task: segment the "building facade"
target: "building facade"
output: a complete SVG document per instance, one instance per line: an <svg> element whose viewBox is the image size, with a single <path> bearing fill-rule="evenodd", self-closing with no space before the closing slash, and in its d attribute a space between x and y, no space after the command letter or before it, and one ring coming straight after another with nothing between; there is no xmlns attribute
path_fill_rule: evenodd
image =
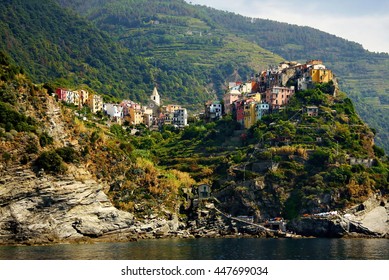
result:
<svg viewBox="0 0 389 280"><path fill-rule="evenodd" d="M100 95L94 94L89 94L88 100L87 104L90 109L91 109L92 113L97 114L95 113L99 112L103 110L103 99Z"/></svg>
<svg viewBox="0 0 389 280"><path fill-rule="evenodd" d="M265 100L269 105L271 110L278 110L283 108L289 101L295 92L294 87L289 88L287 87L280 87L277 86L270 88L266 91Z"/></svg>
<svg viewBox="0 0 389 280"><path fill-rule="evenodd" d="M174 119L174 125L177 125L179 127L184 127L188 125L187 120L188 116L187 111L185 108L181 108L181 109L175 111L174 114L173 121Z"/></svg>
<svg viewBox="0 0 389 280"><path fill-rule="evenodd" d="M209 121L214 121L219 120L222 116L222 105L220 101L210 101L205 103L205 118Z"/></svg>

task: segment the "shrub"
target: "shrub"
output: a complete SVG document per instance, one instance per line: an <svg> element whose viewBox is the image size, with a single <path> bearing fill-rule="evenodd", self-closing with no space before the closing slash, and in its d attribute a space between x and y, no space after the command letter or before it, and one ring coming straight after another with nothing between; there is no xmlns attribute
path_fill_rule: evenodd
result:
<svg viewBox="0 0 389 280"><path fill-rule="evenodd" d="M151 149L155 144L155 140L152 138L145 137L140 140L138 148L141 149Z"/></svg>
<svg viewBox="0 0 389 280"><path fill-rule="evenodd" d="M373 147L374 152L376 156L377 157L381 158L381 157L385 156L385 152L383 148L382 150L382 148L375 145Z"/></svg>
<svg viewBox="0 0 389 280"><path fill-rule="evenodd" d="M0 123L5 125L4 126L7 132L8 131L15 129L20 132L23 131L29 132L30 131L34 132L36 129L35 124L36 126L36 121L32 118L19 113L12 108L9 104L4 103L0 101Z"/></svg>
<svg viewBox="0 0 389 280"><path fill-rule="evenodd" d="M190 127L186 127L183 132L181 138L184 140L191 140L193 139L202 137L205 133L206 132L206 128L203 126L188 126Z"/></svg>
<svg viewBox="0 0 389 280"><path fill-rule="evenodd" d="M4 135L7 141L13 141L14 140L14 136L9 132L6 132L5 135Z"/></svg>
<svg viewBox="0 0 389 280"><path fill-rule="evenodd" d="M100 139L100 135L97 131L93 131L90 137L90 141L92 145L93 143L93 145Z"/></svg>
<svg viewBox="0 0 389 280"><path fill-rule="evenodd" d="M114 134L116 136L120 138L124 137L125 133L121 125L115 124L110 127L110 132Z"/></svg>
<svg viewBox="0 0 389 280"><path fill-rule="evenodd" d="M0 87L0 101L14 105L16 104L17 100L17 94L14 88L10 86L6 86L4 85Z"/></svg>
<svg viewBox="0 0 389 280"><path fill-rule="evenodd" d="M39 150L37 144L34 142L30 142L26 147L26 153L31 154L36 154Z"/></svg>
<svg viewBox="0 0 389 280"><path fill-rule="evenodd" d="M7 162L11 160L11 154L10 154L7 152L3 152L2 157L3 161Z"/></svg>
<svg viewBox="0 0 389 280"><path fill-rule="evenodd" d="M130 155L133 150L135 149L134 146L130 143L120 143L119 148L127 154Z"/></svg>
<svg viewBox="0 0 389 280"><path fill-rule="evenodd" d="M55 152L67 163L72 163L78 161L79 157L77 152L71 147L63 147L62 148L58 148Z"/></svg>
<svg viewBox="0 0 389 280"><path fill-rule="evenodd" d="M330 158L330 154L329 152L322 149L318 149L310 156L309 161L310 164L316 166L322 166L328 163Z"/></svg>
<svg viewBox="0 0 389 280"><path fill-rule="evenodd" d="M53 143L53 138L50 136L49 136L47 132L42 133L39 137L39 141L40 145L42 148Z"/></svg>
<svg viewBox="0 0 389 280"><path fill-rule="evenodd" d="M63 159L54 151L47 151L43 153L37 158L36 162L36 166L39 168L43 168L46 172L59 173L63 173L66 169L63 163Z"/></svg>

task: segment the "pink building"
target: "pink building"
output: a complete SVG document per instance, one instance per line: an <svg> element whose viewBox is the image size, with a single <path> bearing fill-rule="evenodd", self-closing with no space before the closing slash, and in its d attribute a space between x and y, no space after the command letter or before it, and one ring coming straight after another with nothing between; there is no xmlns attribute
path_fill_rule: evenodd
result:
<svg viewBox="0 0 389 280"><path fill-rule="evenodd" d="M243 95L239 92L228 92L230 93L226 93L223 97L224 106L224 110L225 114L229 114L231 111L231 105Z"/></svg>
<svg viewBox="0 0 389 280"><path fill-rule="evenodd" d="M275 86L266 90L266 94L265 101L270 105L270 109L273 110L277 110L285 106L289 101L295 92L294 86L290 88L286 87L281 87Z"/></svg>
<svg viewBox="0 0 389 280"><path fill-rule="evenodd" d="M125 116L130 115L130 109L139 110L141 110L141 105L130 100L123 100L120 104L120 105L123 109L123 115Z"/></svg>

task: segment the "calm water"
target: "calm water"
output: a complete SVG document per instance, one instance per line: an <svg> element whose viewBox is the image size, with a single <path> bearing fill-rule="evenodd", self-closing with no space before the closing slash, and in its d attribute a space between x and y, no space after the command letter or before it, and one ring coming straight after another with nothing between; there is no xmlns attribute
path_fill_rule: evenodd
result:
<svg viewBox="0 0 389 280"><path fill-rule="evenodd" d="M219 260L353 260L357 259L370 260L389 260L389 240L385 239L296 239L204 239L182 240L143 240L138 242L124 243L110 243L40 246L27 247L11 246L0 247L0 259L7 260L45 260L49 259L56 260L70 259L77 260L143 260Z"/></svg>

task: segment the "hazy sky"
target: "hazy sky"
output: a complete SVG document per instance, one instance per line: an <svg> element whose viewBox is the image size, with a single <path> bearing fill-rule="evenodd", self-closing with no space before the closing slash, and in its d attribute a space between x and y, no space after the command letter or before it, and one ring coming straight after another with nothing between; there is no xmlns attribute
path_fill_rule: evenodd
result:
<svg viewBox="0 0 389 280"><path fill-rule="evenodd" d="M209 6L221 10L232 12L250 17L269 19L294 24L313 27L318 29L338 36L362 44L364 48L374 52L385 52L389 53L389 0L309 0L207 0L185 0L188 2Z"/></svg>

